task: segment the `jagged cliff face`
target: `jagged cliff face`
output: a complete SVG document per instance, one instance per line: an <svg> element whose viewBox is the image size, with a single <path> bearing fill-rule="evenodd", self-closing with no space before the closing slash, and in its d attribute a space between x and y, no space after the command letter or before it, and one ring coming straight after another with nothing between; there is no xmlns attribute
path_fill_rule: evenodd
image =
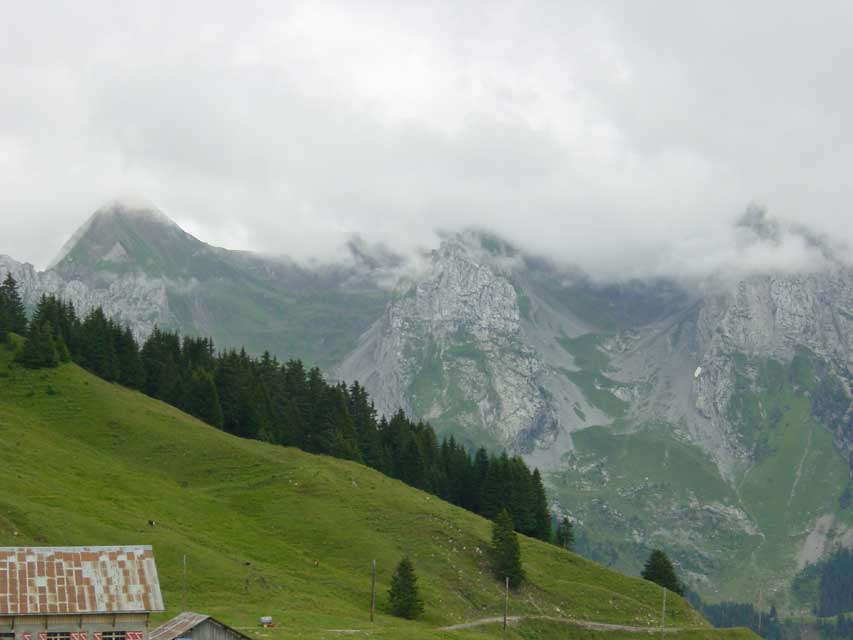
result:
<svg viewBox="0 0 853 640"><path fill-rule="evenodd" d="M526 449L552 437L557 424L543 386L544 365L527 343L522 327L519 299L508 273L493 263L484 262L482 254L464 238L446 240L433 255L427 272L389 304L384 313L338 370L340 378L361 380L370 389L379 409L386 413L404 409L468 440Z"/></svg>
<svg viewBox="0 0 853 640"><path fill-rule="evenodd" d="M693 586L711 596L743 598L759 577L781 606L797 606L784 595L793 574L837 545L852 541L853 513L840 505L850 477L845 457L852 441L849 366L853 296L853 277L844 269L804 275L756 275L737 282L708 282L692 290L668 283L599 287L505 249L489 247L475 233L447 239L432 256L429 270L400 292L338 370L342 378L362 380L386 412L400 407L470 441L513 448L548 471L556 510L574 516L589 536L583 550L602 561L635 571L650 547L663 546L672 551Z"/></svg>
<svg viewBox="0 0 853 640"><path fill-rule="evenodd" d="M737 457L749 461L751 452L744 444L730 418L730 403L736 387L738 369L735 354L743 354L753 359L791 362L800 350L807 349L829 369L824 374L843 380L850 361L853 336L853 274L841 267L831 272L803 275L773 275L753 277L740 282L727 293L707 298L702 306L697 321L700 351L692 389L697 414L712 421L714 430L731 435L731 446Z"/></svg>
<svg viewBox="0 0 853 640"><path fill-rule="evenodd" d="M93 286L83 280L72 278L67 279L55 271L37 272L32 265L17 262L6 256L0 256L0 272L10 272L18 282L25 304L33 308L42 294L59 296L72 302L76 309L84 313L92 308L101 306L108 315L130 326L138 338L144 338L157 326L170 327L175 325L175 319L169 308L167 288L165 282L151 278L143 274L126 273L98 286Z"/></svg>

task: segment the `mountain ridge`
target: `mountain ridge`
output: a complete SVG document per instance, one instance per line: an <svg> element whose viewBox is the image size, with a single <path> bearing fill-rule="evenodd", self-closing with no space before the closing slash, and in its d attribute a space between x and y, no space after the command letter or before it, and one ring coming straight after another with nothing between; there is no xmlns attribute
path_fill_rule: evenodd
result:
<svg viewBox="0 0 853 640"><path fill-rule="evenodd" d="M290 260L213 247L190 235L157 209L133 209L122 203L109 203L91 215L64 247L52 268L39 272L31 265L0 257L0 270L11 272L20 283L24 302L31 308L42 294L57 294L71 301L80 314L97 307L131 327L137 338L144 338L157 326L192 335L211 335L220 346L243 346L255 353L267 350L285 357L301 357L311 364L325 365L342 357L380 311L389 293L372 279L373 272L382 273L387 264L380 259L372 264L365 259L308 269Z"/></svg>
<svg viewBox="0 0 853 640"><path fill-rule="evenodd" d="M267 349L282 358L299 357L334 370L338 378L361 381L385 414L401 408L470 446L514 449L545 472L556 516L570 515L588 533L584 553L633 573L650 547L667 546L690 579L691 586L710 599L746 599L758 575L780 609L807 610L787 588L799 570L840 546L853 546L853 510L840 504L849 487L853 429L850 388L853 384L853 275L834 258L821 270L798 273L775 272L713 279L699 287L663 279L599 285L578 271L523 252L491 233L470 231L445 235L422 271L408 275L392 293L386 279L402 266L392 254L365 254L355 262L315 269L253 254L209 247L189 257L187 270L153 274L100 258L121 256L106 237L87 266L37 272L30 266L0 258L0 270L10 266L30 304L43 292L69 297L81 311L99 305L143 335L155 326L212 335L219 346L243 346L257 354ZM774 227L764 214L751 216L744 232L773 243ZM204 266L209 258L225 271L211 271Z"/></svg>

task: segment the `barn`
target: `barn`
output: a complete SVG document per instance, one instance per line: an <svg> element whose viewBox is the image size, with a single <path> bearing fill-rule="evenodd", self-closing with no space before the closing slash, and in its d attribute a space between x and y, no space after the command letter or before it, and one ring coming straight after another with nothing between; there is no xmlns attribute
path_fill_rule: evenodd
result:
<svg viewBox="0 0 853 640"><path fill-rule="evenodd" d="M150 640L175 640L180 639L203 640L251 640L248 636L234 629L207 615L190 612L184 612L157 628L151 633Z"/></svg>
<svg viewBox="0 0 853 640"><path fill-rule="evenodd" d="M0 640L148 640L148 623L150 614L164 609L153 551L150 546L93 546L89 547L0 547Z"/></svg>

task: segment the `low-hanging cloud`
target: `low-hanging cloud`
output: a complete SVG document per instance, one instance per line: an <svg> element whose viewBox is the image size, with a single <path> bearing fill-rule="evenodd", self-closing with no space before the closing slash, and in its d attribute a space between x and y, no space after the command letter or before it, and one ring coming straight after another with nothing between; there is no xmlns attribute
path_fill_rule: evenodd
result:
<svg viewBox="0 0 853 640"><path fill-rule="evenodd" d="M436 229L486 228L533 252L582 267L600 279L676 275L693 278L725 270L814 269L823 254L808 237L830 236L836 246L853 244L853 228L845 224L853 194L845 169L853 164L853 129L847 125L853 93L841 73L853 50L853 7L847 3L823 3L817 8L794 2L710 3L604 1L451 3L322 2L42 3L10 1L0 4L0 252L44 266L89 212L119 192L142 193L207 242L309 259L335 259L352 235L406 254L436 244ZM776 239L747 239L737 221L750 201L760 201L784 224Z"/></svg>

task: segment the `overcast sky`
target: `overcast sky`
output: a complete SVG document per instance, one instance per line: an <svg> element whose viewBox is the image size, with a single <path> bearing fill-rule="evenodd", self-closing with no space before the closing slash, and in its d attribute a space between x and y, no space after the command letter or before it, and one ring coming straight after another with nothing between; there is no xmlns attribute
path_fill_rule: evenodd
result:
<svg viewBox="0 0 853 640"><path fill-rule="evenodd" d="M760 203L781 220L809 225L837 242L853 243L853 129L847 122L853 111L853 3L848 1L696 2L685 1L429 2L213 2L154 2L1 0L0 13L0 252L44 267L76 227L99 205L121 194L143 195L200 238L213 244L307 257L332 258L350 233L404 250L435 245L435 232L474 225L489 228L526 247L606 276L712 271L732 262L777 266L809 264L815 256L796 235L784 234L775 245L747 246L731 225L751 201Z"/></svg>

